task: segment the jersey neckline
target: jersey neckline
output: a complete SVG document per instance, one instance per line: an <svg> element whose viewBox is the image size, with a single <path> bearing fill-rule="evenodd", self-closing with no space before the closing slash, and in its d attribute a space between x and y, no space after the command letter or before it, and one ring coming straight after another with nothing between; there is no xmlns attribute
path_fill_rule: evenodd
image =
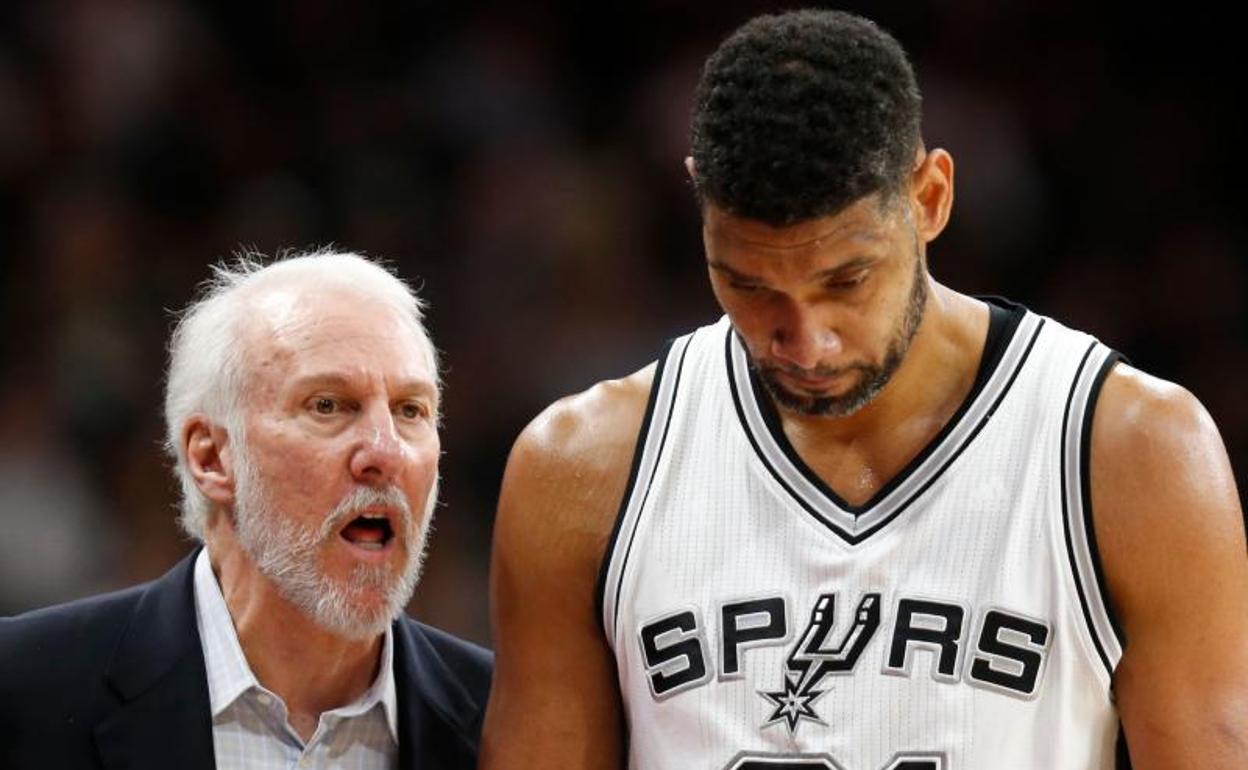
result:
<svg viewBox="0 0 1248 770"><path fill-rule="evenodd" d="M737 334L729 324L725 344L728 383L741 427L764 468L797 504L844 541L855 546L890 523L924 493L960 455L984 427L1012 385L1032 349L1045 320L1016 304L996 297L983 297L990 307L990 324L974 385L956 412L935 437L898 473L864 504L850 505L833 490L802 460L784 433L775 406L763 386Z"/></svg>

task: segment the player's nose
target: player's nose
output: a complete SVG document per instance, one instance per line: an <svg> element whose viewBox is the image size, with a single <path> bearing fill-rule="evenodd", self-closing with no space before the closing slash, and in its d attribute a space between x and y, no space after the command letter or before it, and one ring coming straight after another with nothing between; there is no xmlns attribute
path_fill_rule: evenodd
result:
<svg viewBox="0 0 1248 770"><path fill-rule="evenodd" d="M771 334L770 353L775 358L803 369L814 369L820 362L839 356L843 347L841 337L811 310L791 302L789 307L783 309L778 315Z"/></svg>

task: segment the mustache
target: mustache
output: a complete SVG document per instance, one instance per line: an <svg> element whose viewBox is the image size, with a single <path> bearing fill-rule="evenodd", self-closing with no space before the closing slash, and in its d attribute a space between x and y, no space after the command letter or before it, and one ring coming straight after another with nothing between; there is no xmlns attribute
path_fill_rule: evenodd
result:
<svg viewBox="0 0 1248 770"><path fill-rule="evenodd" d="M364 509L383 507L398 511L399 521L390 522L395 535L409 533L412 519L412 512L406 496L394 486L388 485L384 487L357 486L340 501L322 523L319 534L321 540L326 540L334 536L342 526L359 515Z"/></svg>

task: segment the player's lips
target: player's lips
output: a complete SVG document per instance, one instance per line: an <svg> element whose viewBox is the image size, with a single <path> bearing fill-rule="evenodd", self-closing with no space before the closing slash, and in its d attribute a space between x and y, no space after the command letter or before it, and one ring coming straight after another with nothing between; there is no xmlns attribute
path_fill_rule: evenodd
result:
<svg viewBox="0 0 1248 770"><path fill-rule="evenodd" d="M822 392L837 389L851 372L847 369L828 376L809 376L796 374L783 370L775 370L773 374L792 390L797 390L811 392Z"/></svg>

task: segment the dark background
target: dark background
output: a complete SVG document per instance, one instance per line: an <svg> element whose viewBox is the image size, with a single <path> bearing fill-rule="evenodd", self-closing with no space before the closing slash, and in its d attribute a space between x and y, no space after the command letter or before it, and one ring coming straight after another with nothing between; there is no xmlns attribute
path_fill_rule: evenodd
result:
<svg viewBox="0 0 1248 770"><path fill-rule="evenodd" d="M447 365L442 499L429 569L411 609L430 622L487 643L486 572L493 509L509 442L553 399L645 365L664 339L718 316L703 273L698 216L682 171L690 93L702 61L724 35L768 3L649 1L621 5L383 2L194 3L153 0L51 0L0 4L0 511L0 614L155 577L189 549L174 523L174 487L161 452L161 378L171 309L185 305L212 262L245 245L265 252L330 243L390 259L431 301L430 329ZM925 97L925 139L952 152L957 164L957 201L950 229L928 252L936 278L965 292L1002 294L1098 335L1146 370L1183 383L1202 399L1219 424L1240 475L1248 464L1248 420L1243 199L1242 46L1229 19L1189 4L1087 8L1084 3L959 1L852 4L894 33L913 56Z"/></svg>

